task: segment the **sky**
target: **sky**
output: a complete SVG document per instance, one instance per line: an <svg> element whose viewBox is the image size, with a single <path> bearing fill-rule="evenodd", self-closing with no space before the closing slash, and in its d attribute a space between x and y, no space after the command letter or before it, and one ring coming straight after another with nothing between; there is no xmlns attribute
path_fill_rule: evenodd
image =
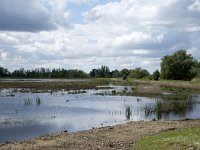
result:
<svg viewBox="0 0 200 150"><path fill-rule="evenodd" d="M195 59L200 60L200 0L104 0L0 0L0 65L12 71L20 68L31 69L40 67L51 68L80 69L88 72L93 68L98 68L102 65L108 65L111 70L125 68L132 69L139 67L146 69L152 72L160 68L161 58L166 55L171 55L176 51L182 49L193 55Z"/></svg>

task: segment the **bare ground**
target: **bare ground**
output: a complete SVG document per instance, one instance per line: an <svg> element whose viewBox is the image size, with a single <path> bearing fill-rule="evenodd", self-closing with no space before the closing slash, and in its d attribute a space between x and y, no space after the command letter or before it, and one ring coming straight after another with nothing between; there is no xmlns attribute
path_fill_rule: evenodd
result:
<svg viewBox="0 0 200 150"><path fill-rule="evenodd" d="M200 127L200 120L187 120L183 121L156 121L146 122L142 121L136 122L131 122L126 124L113 126L114 127L106 127L85 131L73 133L63 133L55 135L49 135L37 138L30 141L17 142L0 144L0 149L38 149L57 149L80 150L115 150L115 149L119 150L128 149L135 146L138 140L144 137L160 132L185 128Z"/></svg>

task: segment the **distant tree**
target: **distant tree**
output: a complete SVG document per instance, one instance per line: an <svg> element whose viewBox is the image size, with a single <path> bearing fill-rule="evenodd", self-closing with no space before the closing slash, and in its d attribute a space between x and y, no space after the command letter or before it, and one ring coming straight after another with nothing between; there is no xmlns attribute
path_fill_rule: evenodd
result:
<svg viewBox="0 0 200 150"><path fill-rule="evenodd" d="M192 79L195 75L196 74L192 73L192 69L196 63L196 62L192 56L191 54L187 54L185 50L180 50L176 52L173 55L169 56L168 55L163 57L162 59L161 66L161 77L164 79L182 80L188 80Z"/></svg>
<svg viewBox="0 0 200 150"><path fill-rule="evenodd" d="M91 78L92 77L93 79L93 77L97 77L97 69L92 69L89 74Z"/></svg>
<svg viewBox="0 0 200 150"><path fill-rule="evenodd" d="M129 70L125 68L121 70L120 73L120 78L121 76L124 80L127 79L127 78L130 74L130 70Z"/></svg>
<svg viewBox="0 0 200 150"><path fill-rule="evenodd" d="M108 77L112 77L111 74L109 67L107 66L102 65L101 68L96 69L92 69L89 74L91 76L89 77L103 78Z"/></svg>
<svg viewBox="0 0 200 150"><path fill-rule="evenodd" d="M110 76L114 78L120 77L119 71L117 69L115 70L110 72Z"/></svg>
<svg viewBox="0 0 200 150"><path fill-rule="evenodd" d="M130 76L131 78L140 79L144 78L149 76L151 74L145 69L137 68L133 70L132 70L130 74Z"/></svg>
<svg viewBox="0 0 200 150"><path fill-rule="evenodd" d="M157 70L153 72L152 76L153 80L157 80L156 81L160 78L160 72Z"/></svg>
<svg viewBox="0 0 200 150"><path fill-rule="evenodd" d="M195 77L200 78L200 62L196 62L194 66L191 71L193 75L194 73Z"/></svg>
<svg viewBox="0 0 200 150"><path fill-rule="evenodd" d="M109 77L110 70L108 66L106 66L102 65L100 70L101 74L101 77Z"/></svg>
<svg viewBox="0 0 200 150"><path fill-rule="evenodd" d="M16 78L65 78L69 79L74 78L87 78L89 77L88 74L81 70L73 69L75 70L71 70L59 69L61 68L57 69L53 69L51 72L47 67L47 69L43 68L36 68L32 70L24 70L22 67L21 69L13 71L11 74L11 77Z"/></svg>
<svg viewBox="0 0 200 150"><path fill-rule="evenodd" d="M8 77L10 74L10 72L8 71L9 70L0 66L0 77Z"/></svg>

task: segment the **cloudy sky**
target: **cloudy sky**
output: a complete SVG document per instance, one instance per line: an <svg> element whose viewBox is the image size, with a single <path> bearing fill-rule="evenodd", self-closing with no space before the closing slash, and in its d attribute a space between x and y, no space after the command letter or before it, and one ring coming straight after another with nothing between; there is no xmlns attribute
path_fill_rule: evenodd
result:
<svg viewBox="0 0 200 150"><path fill-rule="evenodd" d="M187 49L196 59L200 60L200 0L107 0L0 0L0 65L11 70L22 68L29 69L39 67L75 69L76 68L81 69L87 72L93 68L97 68L102 65L106 65L113 69L132 68L141 67L147 69L151 72L159 68L160 60L164 55L171 54L177 50L182 49Z"/></svg>

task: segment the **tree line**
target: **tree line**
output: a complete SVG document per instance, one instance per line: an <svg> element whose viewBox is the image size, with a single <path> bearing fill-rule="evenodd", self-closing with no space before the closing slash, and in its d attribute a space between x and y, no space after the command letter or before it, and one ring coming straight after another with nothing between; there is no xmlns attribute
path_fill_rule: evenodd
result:
<svg viewBox="0 0 200 150"><path fill-rule="evenodd" d="M0 68L0 77L22 78L69 78L67 79L76 78L121 78L126 79L129 77L139 79L144 78L148 78L151 76L149 72L146 70L141 68L131 69L127 69L117 70L110 71L109 67L107 66L102 65L101 67L96 69L92 69L89 73L87 73L81 70L76 69L72 70L60 69L54 69L50 70L49 68L38 68L30 70L26 70L23 68L22 68L18 70L14 70L13 72L9 72L8 69L1 67Z"/></svg>
<svg viewBox="0 0 200 150"><path fill-rule="evenodd" d="M76 78L88 78L89 76L88 74L81 70L75 69L74 70L70 69L69 70L63 69L54 69L50 70L49 68L38 68L30 70L26 70L23 68L18 69L20 70L14 70L13 72L9 72L8 69L1 67L0 68L0 77L4 77L19 78L69 78L67 79Z"/></svg>
<svg viewBox="0 0 200 150"><path fill-rule="evenodd" d="M145 78L151 80L159 80L160 78L164 79L181 80L190 80L195 77L200 77L200 62L194 59L192 55L186 53L188 52L184 50L180 50L171 55L164 56L161 60L162 60L160 66L161 67L161 71L156 70L151 74L145 69L139 68L131 69L127 69L125 68L121 70L115 70L111 71L108 66L106 66L102 65L101 67L96 69L92 69L89 73L87 73L81 70L75 69L71 69L67 70L62 68L49 70L51 69L47 68L38 68L30 70L26 70L22 68L18 70L14 70L13 72L8 71L8 69L1 67L0 68L0 77L21 78L65 78L69 79L76 78L121 78L125 79L130 78L141 79Z"/></svg>

